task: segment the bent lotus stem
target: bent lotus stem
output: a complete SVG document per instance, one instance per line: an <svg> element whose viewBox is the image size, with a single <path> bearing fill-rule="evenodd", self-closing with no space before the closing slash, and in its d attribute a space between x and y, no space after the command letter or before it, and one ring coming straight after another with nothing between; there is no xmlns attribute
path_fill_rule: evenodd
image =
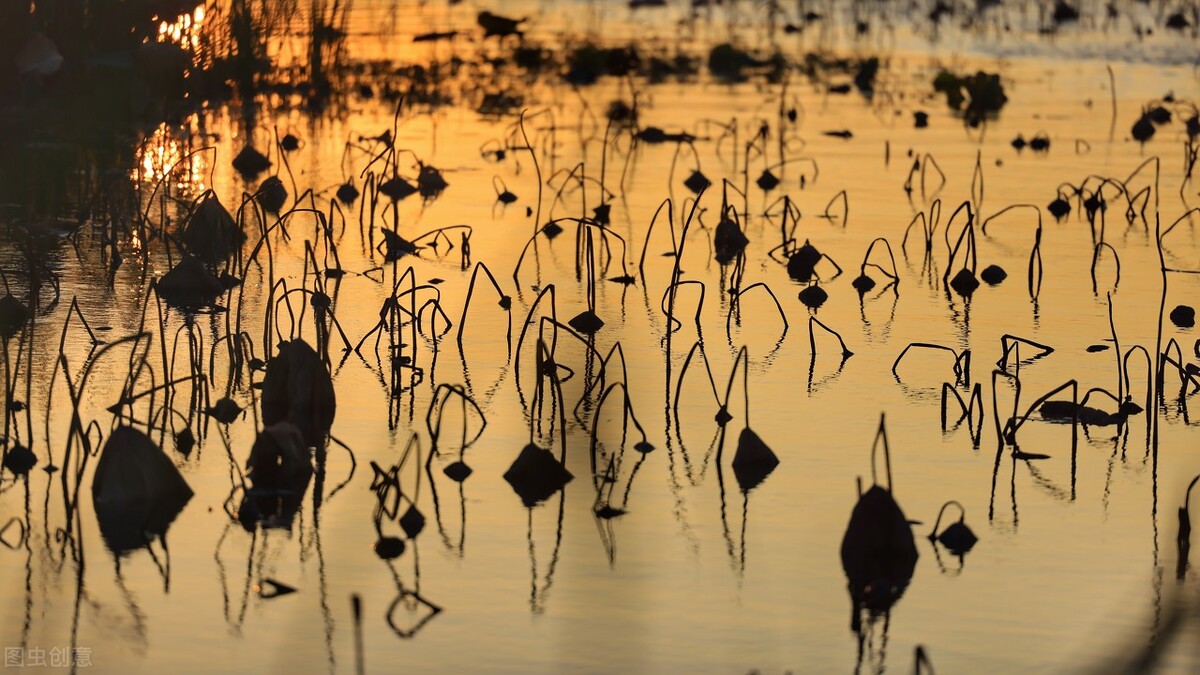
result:
<svg viewBox="0 0 1200 675"><path fill-rule="evenodd" d="M818 326L838 339L842 352L843 362L854 354L849 350L840 334L813 316L809 316L809 334L810 350L814 358L817 352L815 337L813 329L814 324Z"/></svg>
<svg viewBox="0 0 1200 675"><path fill-rule="evenodd" d="M973 275L977 267L977 249L975 241L974 223L975 218L969 201L964 201L952 214L943 231L944 238L949 254L946 271L943 276L943 284L948 284L955 269L954 264L960 249L966 244L966 251L963 256L969 256L969 265L965 262L961 269L969 269ZM966 221L954 245L950 246L949 239L950 228L959 212L966 208Z"/></svg>
<svg viewBox="0 0 1200 675"><path fill-rule="evenodd" d="M674 209L673 202L670 198L666 198L656 209L650 221L646 234L641 255L639 259L638 268L639 273L644 285L646 280L644 269L645 260L651 234L653 233L655 225L664 207L667 209L667 220L671 236L672 252L677 253L678 245L675 234L674 223Z"/></svg>
<svg viewBox="0 0 1200 675"><path fill-rule="evenodd" d="M720 399L710 365L702 341L697 340L690 348L682 364L676 383L672 409L677 420L679 416L679 405L680 397L683 387L683 381L689 367L696 352L699 351L705 368L714 402L719 406Z"/></svg>
<svg viewBox="0 0 1200 675"><path fill-rule="evenodd" d="M736 314L740 326L740 314L742 297L751 290L761 287L768 295L773 302L783 323L783 332L785 336L790 326L785 312L775 294L765 282L757 282L747 287L736 290L731 293L730 308L726 318L726 324L727 338L731 339L731 329L730 324Z"/></svg>
<svg viewBox="0 0 1200 675"><path fill-rule="evenodd" d="M831 213L831 208L836 201L841 201L842 205L841 225L844 230L847 226L849 213L849 204L847 191L843 189L834 195L826 205L823 212L822 217L832 221L837 217Z"/></svg>
<svg viewBox="0 0 1200 675"><path fill-rule="evenodd" d="M938 529L946 508L952 505L957 507L960 512L959 523L965 521L965 509L957 500L949 500L943 504L939 512L932 529L928 536L928 540L932 541L936 539L938 535Z"/></svg>
<svg viewBox="0 0 1200 675"><path fill-rule="evenodd" d="M627 386L622 382L617 382L609 386L599 398L593 416L590 432L590 445L589 449L593 476L597 473L597 453L600 421L604 403L613 392L620 386L622 393L622 442L625 438L630 420L641 436L642 443L649 442L644 429L635 415ZM612 460L610 460L610 471L612 468Z"/></svg>
<svg viewBox="0 0 1200 675"><path fill-rule="evenodd" d="M964 350L961 354L950 347L933 343L914 342L908 344L897 357L892 366L891 371L895 379L901 380L897 371L900 364L910 350L915 348L939 350L949 352L954 358L954 363L952 371L956 377L956 382L961 381L965 384L969 384L970 350Z"/></svg>
<svg viewBox="0 0 1200 675"><path fill-rule="evenodd" d="M899 282L898 271L895 261L895 257L889 242L884 237L877 237L868 246L860 266L860 274L865 274L867 267L873 267L877 269L896 284ZM882 244L888 255L891 266L891 272L884 268L878 264L869 262L871 255L877 244Z"/></svg>

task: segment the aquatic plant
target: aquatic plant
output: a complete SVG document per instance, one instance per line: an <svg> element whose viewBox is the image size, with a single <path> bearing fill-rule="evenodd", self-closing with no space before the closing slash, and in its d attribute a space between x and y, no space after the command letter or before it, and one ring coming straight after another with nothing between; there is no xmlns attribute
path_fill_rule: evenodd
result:
<svg viewBox="0 0 1200 675"><path fill-rule="evenodd" d="M1008 98L1000 78L999 74L980 71L970 75L962 75L943 70L934 78L933 85L934 90L945 95L948 106L963 117L965 123L972 127L977 127L990 117L995 117L1007 102Z"/></svg>

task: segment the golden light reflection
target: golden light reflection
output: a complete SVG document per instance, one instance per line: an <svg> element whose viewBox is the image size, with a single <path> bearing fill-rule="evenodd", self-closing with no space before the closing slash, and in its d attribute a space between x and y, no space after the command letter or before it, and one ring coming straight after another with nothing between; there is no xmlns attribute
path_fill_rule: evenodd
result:
<svg viewBox="0 0 1200 675"><path fill-rule="evenodd" d="M137 151L137 167L132 173L131 178L149 183L167 182L172 190L185 195L199 194L208 188L206 184L208 169L205 152L195 152L190 139L199 120L197 115L192 115L182 128L162 123L146 138Z"/></svg>
<svg viewBox="0 0 1200 675"><path fill-rule="evenodd" d="M197 6L193 12L178 15L173 21L161 20L157 37L157 42L173 42L190 51L195 51L198 46L202 27L205 17L205 11L203 6Z"/></svg>

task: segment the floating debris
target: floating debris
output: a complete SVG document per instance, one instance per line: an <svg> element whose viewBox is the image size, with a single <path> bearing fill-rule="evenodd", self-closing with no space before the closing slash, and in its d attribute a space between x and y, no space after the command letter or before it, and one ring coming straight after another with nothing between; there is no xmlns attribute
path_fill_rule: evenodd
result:
<svg viewBox="0 0 1200 675"><path fill-rule="evenodd" d="M1080 14L1078 9L1064 0L1056 0L1052 11L1051 18L1055 24L1061 24L1069 22L1074 22L1079 20Z"/></svg>
<svg viewBox="0 0 1200 675"><path fill-rule="evenodd" d="M623 515L628 512L624 509L612 506L608 504L603 504L594 508L593 512L596 517L603 520L609 520Z"/></svg>
<svg viewBox="0 0 1200 675"><path fill-rule="evenodd" d="M652 144L656 144L668 142L687 143L696 140L695 136L685 132L669 133L658 127L648 126L638 132L637 137L641 141Z"/></svg>
<svg viewBox="0 0 1200 675"><path fill-rule="evenodd" d="M710 51L707 62L710 73L718 80L729 83L744 81L746 77L745 71L758 63L747 51L738 48L729 43L722 43L713 47Z"/></svg>
<svg viewBox="0 0 1200 675"><path fill-rule="evenodd" d="M1179 31L1183 31L1191 27L1191 23L1181 11L1176 11L1169 15L1164 24L1166 28Z"/></svg>
<svg viewBox="0 0 1200 675"><path fill-rule="evenodd" d="M852 285L860 294L864 294L870 291L876 286L876 282L869 276L864 273L862 273L852 281Z"/></svg>
<svg viewBox="0 0 1200 675"><path fill-rule="evenodd" d="M1160 105L1156 105L1145 112L1145 117L1154 124L1158 126L1168 124L1172 118L1171 112L1166 108Z"/></svg>
<svg viewBox="0 0 1200 675"><path fill-rule="evenodd" d="M880 66L880 61L878 57L873 56L862 59L858 62L857 69L854 76L854 85L863 95L869 99L873 96L876 82Z"/></svg>
<svg viewBox="0 0 1200 675"><path fill-rule="evenodd" d="M458 35L458 31L436 31L432 32L423 33L413 36L412 43L437 42L452 39Z"/></svg>
<svg viewBox="0 0 1200 675"><path fill-rule="evenodd" d="M53 41L41 32L31 32L26 38L19 51L16 61L17 71L23 75L31 75L44 78L55 74L60 70L64 62L64 58Z"/></svg>

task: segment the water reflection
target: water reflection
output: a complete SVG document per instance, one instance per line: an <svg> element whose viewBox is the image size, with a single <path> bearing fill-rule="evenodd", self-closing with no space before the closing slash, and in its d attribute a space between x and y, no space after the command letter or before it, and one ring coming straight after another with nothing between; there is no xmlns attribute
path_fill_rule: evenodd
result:
<svg viewBox="0 0 1200 675"><path fill-rule="evenodd" d="M327 3L278 7L233 1L151 21L148 40L193 51L184 96L131 119L87 121L85 143L61 141L55 128L10 156L31 170L2 187L6 232L0 256L6 397L1 539L26 582L10 596L23 647L69 631L72 646L92 640L110 605L130 619L105 667L194 665L173 619L181 605L230 627L217 646L281 644L280 649L212 650L205 665L268 668L317 663L346 670L347 625L334 597L366 595L353 605L357 668L390 656L398 635L413 666L467 669L510 648L516 669L746 668L749 653L782 670L805 662L883 671L894 603L913 608L896 640L961 641L938 657L961 667L996 657L994 634L1024 631L1032 592L997 560L1016 555L1057 587L1038 601L1045 629L1011 665L1060 663L1077 614L1100 614L1121 585L1151 581L1152 643L1174 625L1158 553L1158 472L1183 476L1195 376L1184 313L1163 318L1188 293L1192 140L1184 120L1190 104L1143 96L1168 76L1122 79L1121 108L1139 104L1149 153L1184 143L1184 163L1146 160L1074 105L1095 92L1085 66L1049 100L1037 70L1048 62L984 63L1013 94L999 118L963 99L956 112L929 105L931 71L884 44L904 13L891 2L852 17L835 4L801 17L773 4L654 9L683 20L644 37L593 11L588 39L553 42L551 7L512 25L476 8ZM930 535L937 573L910 589L919 556L889 480L862 491L844 535L835 514L854 500L837 486L855 468L848 451L866 410L888 409L903 452L905 505L925 514L953 496L977 512L987 456L971 452L995 432L987 540L964 575L964 519ZM98 533L80 511L79 490L103 483L97 450L132 427L197 495L187 508L147 508L116 523L97 503ZM351 49L375 49L358 20L385 23L387 11L418 13L423 64L351 61ZM116 552L116 582L84 577L84 547L104 541ZM991 7L935 30L980 39L971 27L1020 17ZM858 653L835 639L842 626L841 574L850 592ZM1067 518L1080 541L1037 559L1057 539L1040 528ZM647 599L637 610L595 600L640 584ZM1176 559L1181 593L1191 579L1182 511ZM171 594L149 593L132 570L152 564ZM646 650L622 650L612 636L645 625ZM1007 142L1035 114L1042 128L1023 152ZM899 555L865 553L875 528L898 542ZM526 36L470 42L494 20ZM563 635L586 648L550 659L543 645ZM971 370L972 358L998 359L989 389ZM947 603L961 596L978 608L977 621L962 621ZM96 143L113 129L139 129L140 142ZM1147 362L1145 399L1128 366L1136 352ZM215 568L200 573L191 552L212 546ZM853 45L855 57L789 49ZM828 558L840 533L845 543L841 571ZM1150 473L1150 524L1144 521L1144 472ZM807 378L803 338L790 329L808 318ZM766 26L761 38L738 40L746 26ZM359 455L372 467L370 480L354 473ZM1086 335L1107 321L1111 339ZM740 369L743 404L731 397ZM940 430L931 414L940 391Z"/></svg>

